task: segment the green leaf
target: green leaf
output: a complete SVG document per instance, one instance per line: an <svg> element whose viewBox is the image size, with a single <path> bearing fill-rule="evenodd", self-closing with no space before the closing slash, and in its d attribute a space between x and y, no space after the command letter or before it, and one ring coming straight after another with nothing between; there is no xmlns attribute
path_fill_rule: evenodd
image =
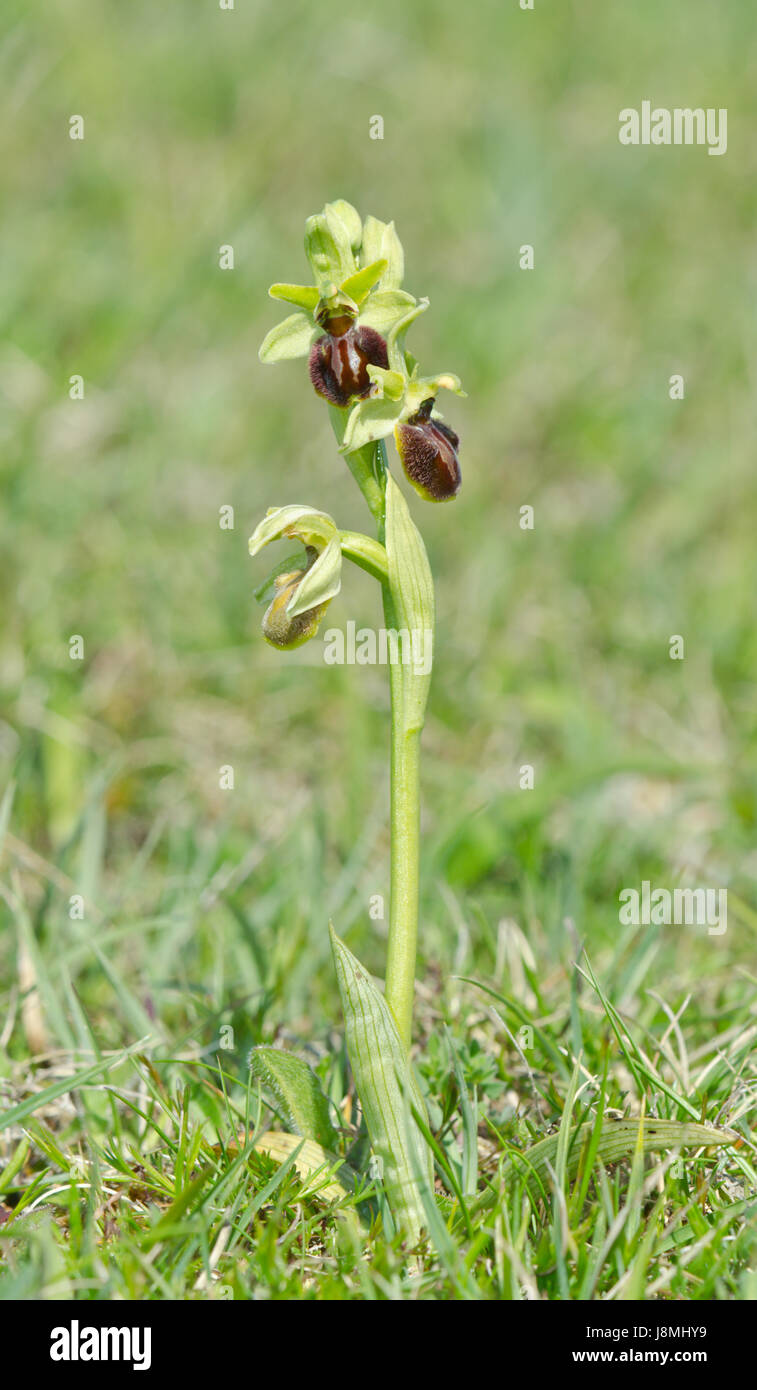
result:
<svg viewBox="0 0 757 1390"><path fill-rule="evenodd" d="M433 1194L433 1165L431 1153L412 1115L412 1108L425 1117L425 1106L392 1014L383 995L367 972L330 927L331 942L345 1022L347 1049L358 1094L374 1152L381 1164L384 1186L394 1219L410 1241L417 1241L425 1221L422 1189Z"/></svg>
<svg viewBox="0 0 757 1390"><path fill-rule="evenodd" d="M360 402L354 406L348 418L344 433L342 452L351 453L374 441L385 437L391 434L402 413L402 404L387 398L373 398Z"/></svg>
<svg viewBox="0 0 757 1390"><path fill-rule="evenodd" d="M383 258L387 261L387 268L381 279L381 290L396 290L400 288L404 274L404 252L395 229L394 222L387 224L369 215L363 226L361 257L364 265Z"/></svg>
<svg viewBox="0 0 757 1390"><path fill-rule="evenodd" d="M358 1175L339 1155L327 1149L315 1141L304 1139L297 1135L276 1131L266 1131L254 1144L255 1151L265 1154L276 1162L293 1166L303 1184L302 1196L312 1196L322 1200L339 1202L354 1195L359 1188ZM360 1219L354 1207L348 1207L341 1213L356 1233L360 1231Z"/></svg>
<svg viewBox="0 0 757 1390"><path fill-rule="evenodd" d="M424 543L411 517L403 494L388 472L386 483L386 519L385 540L391 597L397 629L425 635L420 640L426 641L425 634L430 631L432 644L435 614L433 581ZM398 668L401 678L403 730L407 732L422 729L431 677L430 662L429 671L421 672L412 664L403 664Z"/></svg>
<svg viewBox="0 0 757 1390"><path fill-rule="evenodd" d="M271 1046L257 1046L252 1049L249 1060L252 1073L274 1097L277 1107L289 1129L327 1149L337 1149L340 1136L331 1121L330 1106L313 1071L303 1060L292 1054Z"/></svg>
<svg viewBox="0 0 757 1390"><path fill-rule="evenodd" d="M319 335L319 331L305 313L299 312L288 317L273 328L266 336L259 350L259 359L266 364L307 356L313 343Z"/></svg>
<svg viewBox="0 0 757 1390"><path fill-rule="evenodd" d="M637 1149L645 1152L684 1147L715 1147L736 1142L739 1136L733 1131L699 1123L651 1119L619 1121L609 1120L603 1122L597 1143L595 1135L595 1157L607 1164L631 1157ZM520 1177L534 1200L546 1197L550 1186L550 1170L555 1168L561 1143L564 1151L560 1163L567 1177L572 1179L577 1173L584 1150L592 1143L593 1121L572 1129L566 1146L562 1129L521 1153L513 1151L507 1155L503 1168L503 1176L510 1179ZM482 1206L490 1205L497 1197L490 1192L482 1198Z"/></svg>
<svg viewBox="0 0 757 1390"><path fill-rule="evenodd" d="M277 283L270 286L268 293L270 297L292 303L312 313L318 303L319 297L318 289L314 286L306 286L291 284Z"/></svg>

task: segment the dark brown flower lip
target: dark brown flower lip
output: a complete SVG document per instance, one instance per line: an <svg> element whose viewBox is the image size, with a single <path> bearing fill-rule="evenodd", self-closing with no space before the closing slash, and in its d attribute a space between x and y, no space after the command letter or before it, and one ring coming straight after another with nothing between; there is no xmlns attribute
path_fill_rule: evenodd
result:
<svg viewBox="0 0 757 1390"><path fill-rule="evenodd" d="M450 500L455 497L461 484L461 472L457 451L459 447L459 436L442 421L431 419L435 398L427 398L407 421L396 426L395 437L399 454L407 477L412 485L426 500L438 502Z"/></svg>
<svg viewBox="0 0 757 1390"><path fill-rule="evenodd" d="M346 407L354 397L367 397L373 387L367 370L368 364L388 368L387 346L383 337L374 329L357 324L338 334L326 333L311 348L308 365L311 382L319 395L337 406Z"/></svg>

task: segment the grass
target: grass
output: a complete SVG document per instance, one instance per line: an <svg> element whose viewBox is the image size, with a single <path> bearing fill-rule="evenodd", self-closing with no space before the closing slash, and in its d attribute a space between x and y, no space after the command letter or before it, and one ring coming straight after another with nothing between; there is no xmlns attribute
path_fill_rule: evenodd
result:
<svg viewBox="0 0 757 1390"><path fill-rule="evenodd" d="M0 1139L3 1298L754 1298L755 825L757 821L752 420L753 151L754 93L746 63L757 21L749 4L635 6L400 6L345 17L340 6L191 7L191 22L139 0L129 5L6 5L0 42L6 247L0 274L2 429L0 777L10 788L0 870L0 1087L10 1123ZM262 644L246 540L266 506L293 499L321 506L346 526L365 526L319 408L291 369L259 367L256 347L277 316L264 291L272 279L305 275L298 233L306 214L336 195L398 221L412 290L432 298L417 344L430 370L453 363L470 395L446 410L462 439L463 489L453 508L423 508L423 526L437 583L439 642L424 746L420 962L415 1049L438 1153L439 1199L420 1273L409 1272L370 1185L336 1204L253 1148L276 1120L246 1068L251 1045L276 1041L311 1060L340 1116L346 1154L359 1166L361 1135L345 1058L326 923L377 973L385 954L386 922L369 910L388 891L385 672L325 666L309 647L285 660ZM677 1163L665 1155L569 1173L568 1157L546 1202L531 1198L503 1156L602 1110L610 1116L700 1117L738 1129L743 1143ZM729 106L729 151L721 160L695 149L623 150L616 140L618 110L648 97L663 104ZM617 893L642 881L728 886L728 932L619 926ZM373 583L356 573L333 619L380 622ZM476 1210L473 1187L498 1190L496 1207ZM85 141L67 140L70 113L85 114ZM235 245L235 272L218 270L218 246ZM518 247L535 245L535 272L518 270ZM668 378L685 375L686 400L669 401ZM385 141L368 141L369 117L384 115ZM687 659L671 663L667 642L680 632ZM66 395L73 372L85 376L84 401ZM535 506L535 530L518 528L521 505ZM534 791L518 789L523 764L535 767ZM84 636L84 661L69 658L71 635ZM234 530L217 525L224 504L234 506ZM232 764L234 790L221 790L219 768Z"/></svg>

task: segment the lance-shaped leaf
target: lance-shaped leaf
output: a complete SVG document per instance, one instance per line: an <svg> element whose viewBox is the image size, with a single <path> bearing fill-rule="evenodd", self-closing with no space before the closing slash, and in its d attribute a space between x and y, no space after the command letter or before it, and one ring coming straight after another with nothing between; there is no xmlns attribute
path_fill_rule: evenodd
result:
<svg viewBox="0 0 757 1390"><path fill-rule="evenodd" d="M329 1103L314 1072L302 1059L281 1049L263 1045L252 1048L249 1059L251 1072L274 1098L276 1106L288 1128L328 1149L338 1148L339 1134L332 1123Z"/></svg>
<svg viewBox="0 0 757 1390"><path fill-rule="evenodd" d="M339 1156L313 1140L304 1140L298 1135L276 1131L265 1131L254 1144L256 1151L266 1154L280 1164L290 1163L305 1185L303 1195L311 1195L332 1201L338 1201L352 1195L358 1186L356 1173ZM357 1213L348 1209L348 1213L359 1227Z"/></svg>
<svg viewBox="0 0 757 1390"><path fill-rule="evenodd" d="M330 927L332 947L345 1023L347 1050L373 1150L380 1162L384 1186L394 1219L409 1240L415 1244L425 1223L422 1184L433 1195L433 1163L431 1153L413 1116L413 1109L425 1118L425 1106L393 1016L385 999L368 973Z"/></svg>
<svg viewBox="0 0 757 1390"><path fill-rule="evenodd" d="M739 1135L733 1131L691 1121L683 1122L646 1118L638 1120L604 1120L599 1128L591 1121L570 1130L564 1161L564 1170L567 1177L573 1179L583 1160L592 1163L598 1159L607 1164L627 1159L640 1151L647 1152L681 1148L717 1147L737 1142ZM501 1175L509 1181L519 1177L535 1201L548 1196L563 1131L546 1138L522 1152L512 1151L505 1158ZM490 1190L481 1197L479 1205L486 1207L496 1201L496 1194Z"/></svg>
<svg viewBox="0 0 757 1390"><path fill-rule="evenodd" d="M433 580L424 543L411 517L402 492L387 472L385 544L390 588L395 619L398 631L407 631L411 640L432 643L435 617ZM426 672L411 663L399 666L402 695L402 726L405 732L418 731L423 727L431 677L431 661Z"/></svg>
<svg viewBox="0 0 757 1390"><path fill-rule="evenodd" d="M305 312L298 312L286 318L268 332L259 350L259 357L262 363L271 364L279 361L294 359L308 355L312 346L319 334L319 330L310 317Z"/></svg>

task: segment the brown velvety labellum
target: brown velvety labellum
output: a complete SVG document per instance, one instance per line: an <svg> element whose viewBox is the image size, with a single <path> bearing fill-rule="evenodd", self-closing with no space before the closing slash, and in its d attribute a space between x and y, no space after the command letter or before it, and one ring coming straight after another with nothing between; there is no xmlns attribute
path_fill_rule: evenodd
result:
<svg viewBox="0 0 757 1390"><path fill-rule="evenodd" d="M414 416L396 427L395 434L399 454L408 479L416 490L427 500L440 502L454 498L461 484L461 471L458 457L459 437L453 430L440 421L429 418L434 403L431 399L424 402Z"/></svg>
<svg viewBox="0 0 757 1390"><path fill-rule="evenodd" d="M309 359L309 372L312 384L317 393L334 404L345 407L353 397L366 397L372 386L366 368L370 364L388 368L386 341L376 330L363 326L354 327L349 325L343 333L326 333L311 348ZM330 320L330 326L341 325L343 318Z"/></svg>

